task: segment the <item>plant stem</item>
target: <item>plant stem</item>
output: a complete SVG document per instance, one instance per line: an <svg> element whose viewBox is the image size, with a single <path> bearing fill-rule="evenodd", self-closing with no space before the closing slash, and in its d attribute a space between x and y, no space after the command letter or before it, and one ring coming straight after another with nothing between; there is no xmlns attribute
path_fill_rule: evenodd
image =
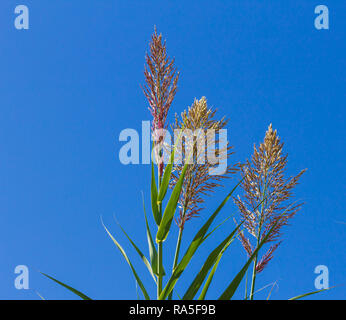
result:
<svg viewBox="0 0 346 320"><path fill-rule="evenodd" d="M262 194L262 198L261 211L259 225L257 237L257 244L256 248L258 248L260 242L261 236L261 231L264 218L263 217L264 206L264 202L266 194L267 188L267 174L265 171L265 179L264 188ZM253 271L252 278L250 296L250 300L253 300L254 290L255 290L256 270L257 263L258 257L258 251L254 259Z"/></svg>
<svg viewBox="0 0 346 320"><path fill-rule="evenodd" d="M183 231L183 226L179 227L179 232L176 247L175 253L172 270L172 275L174 271L178 263L178 261L180 250L181 243ZM169 293L168 300L172 300L173 294L173 290ZM183 215L183 219L185 218L186 210L186 205L184 206Z"/></svg>
<svg viewBox="0 0 346 320"><path fill-rule="evenodd" d="M248 284L248 270L247 269L246 274L245 278L246 276L245 287L245 300L249 299L248 298L247 294Z"/></svg>
<svg viewBox="0 0 346 320"><path fill-rule="evenodd" d="M159 297L161 293L162 289L162 280L163 276L162 261L162 242L159 242L158 245L158 275L157 292L157 298L159 301Z"/></svg>
<svg viewBox="0 0 346 320"><path fill-rule="evenodd" d="M180 249L182 237L183 229L181 228L179 228L179 233L177 242L176 247L174 259L172 270L172 272L173 272L177 265L179 256Z"/></svg>
<svg viewBox="0 0 346 320"><path fill-rule="evenodd" d="M174 259L172 270L172 274L178 263L178 261L180 250L181 243L183 231L183 225L181 226L179 226L179 232L176 247ZM186 207L185 205L183 212L183 220L185 217L186 211Z"/></svg>
<svg viewBox="0 0 346 320"><path fill-rule="evenodd" d="M183 230L182 228L179 228L179 233L176 246L174 260L172 270L172 275L174 271L178 263L179 254L180 250L181 243ZM173 290L169 293L168 300L172 300L173 294Z"/></svg>
<svg viewBox="0 0 346 320"><path fill-rule="evenodd" d="M250 300L253 300L253 298L255 287L256 273L256 269L258 256L257 253L254 259L254 262L253 269L251 285L250 294ZM258 237L257 246L258 247L259 242L259 238Z"/></svg>
<svg viewBox="0 0 346 320"><path fill-rule="evenodd" d="M158 244L158 272L157 291L157 299L158 301L162 290L163 272L163 263L162 265L163 258L162 260L163 252L163 243L161 240ZM159 167L158 165L158 185L160 189L161 183L161 179ZM159 209L159 213L162 218L162 205L160 202Z"/></svg>

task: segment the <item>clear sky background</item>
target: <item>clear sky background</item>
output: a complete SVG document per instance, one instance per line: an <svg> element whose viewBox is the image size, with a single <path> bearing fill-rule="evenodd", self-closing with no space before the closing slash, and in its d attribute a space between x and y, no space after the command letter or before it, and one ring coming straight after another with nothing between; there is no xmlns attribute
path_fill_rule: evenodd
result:
<svg viewBox="0 0 346 320"><path fill-rule="evenodd" d="M128 251L151 293L155 292L151 279L113 220L113 214L147 253L141 197L142 190L149 208L149 189L150 167L146 165L123 166L117 155L123 143L118 140L120 131L126 128L141 129L141 120L151 120L140 86L143 82L144 56L155 24L167 40L169 56L174 56L181 75L178 92L168 118L192 104L194 98L206 96L210 105L219 108L219 115L229 117L229 139L236 152L231 161L243 161L251 155L254 143L260 143L270 122L285 142L285 151L289 153L288 174L293 175L308 167L296 191L297 197L307 203L285 231L283 241L268 268L258 277L257 289L278 280L278 287L273 290L272 299L285 299L314 289L314 267L325 264L329 269L330 285L341 285L314 298L337 299L345 298L346 229L345 206L345 97L346 2L337 0L321 2L329 7L331 29L318 31L314 26L314 8L322 1L200 1L181 1L51 0L19 1L1 0L0 5L0 231L0 299L39 299L35 290L47 299L75 299L74 295L40 275L38 271L46 272L97 299L136 299L135 282L126 263L102 228L100 217ZM236 241L222 260L209 297L215 299L245 261L246 257L240 244ZM183 247L237 181L230 181L209 200L201 216L186 225ZM18 31L14 26L14 7L19 4L28 5L30 12L30 29ZM30 290L17 290L14 286L14 268L18 265L28 265L30 272ZM198 268L214 242L210 241L201 250L186 272L186 279ZM177 231L176 227L167 240L166 250L173 253ZM220 240L234 225L230 222L220 229L214 240ZM236 210L230 202L218 217L220 221ZM181 295L189 282L180 281L177 291ZM267 298L268 288L258 294L256 298ZM166 270L170 269L172 261L166 259ZM243 298L242 286L236 298Z"/></svg>

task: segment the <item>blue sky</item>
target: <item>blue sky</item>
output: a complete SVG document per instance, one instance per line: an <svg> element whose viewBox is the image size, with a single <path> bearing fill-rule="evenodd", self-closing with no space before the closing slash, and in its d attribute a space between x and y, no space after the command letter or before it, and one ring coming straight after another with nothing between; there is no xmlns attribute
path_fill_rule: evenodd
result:
<svg viewBox="0 0 346 320"><path fill-rule="evenodd" d="M178 92L169 117L191 105L195 97L206 96L209 104L219 109L219 114L229 117L229 139L236 152L231 161L242 161L251 155L253 144L261 141L268 125L272 123L285 143L285 151L289 153L288 173L292 175L304 168L308 168L295 192L306 204L285 232L283 242L269 266L258 278L258 288L278 280L278 287L272 293L272 299L285 299L314 289L314 267L325 264L329 269L330 285L346 285L345 248L346 233L345 202L344 137L346 4L342 1L323 1L329 7L330 30L316 30L314 26L314 9L318 1L139 1L91 0L20 1L30 9L30 30L15 30L14 25L16 1L2 0L0 6L0 95L1 99L0 132L0 299L38 299L35 290L47 299L73 299L74 295L39 275L38 271L47 272L96 299L136 299L135 283L127 265L102 228L100 217L128 251L151 293L155 292L150 279L113 220L113 214L145 251L146 243L141 197L142 190L149 208L149 165L124 166L119 162L118 153L122 144L118 139L120 131L126 128L141 129L141 120L151 120L140 85L143 81L144 57L154 24L167 40L169 56L174 56L181 75ZM239 243L235 243L222 261L209 298L215 297L245 261L245 255ZM196 230L234 184L234 180L228 182L208 203L201 216L187 225L184 249ZM14 286L14 267L21 264L28 265L30 273L30 290L17 290ZM186 278L194 272L212 246L211 242L203 247L187 271ZM314 298L337 299L345 298L345 287L341 286ZM166 255L173 250L177 233L176 227L167 240ZM236 209L229 203L220 216L220 221ZM230 223L221 229L215 242L234 226ZM182 281L177 291L183 293L187 282ZM267 289L258 294L258 298L267 298ZM166 269L170 268L171 260L166 260ZM242 288L237 297L242 298Z"/></svg>

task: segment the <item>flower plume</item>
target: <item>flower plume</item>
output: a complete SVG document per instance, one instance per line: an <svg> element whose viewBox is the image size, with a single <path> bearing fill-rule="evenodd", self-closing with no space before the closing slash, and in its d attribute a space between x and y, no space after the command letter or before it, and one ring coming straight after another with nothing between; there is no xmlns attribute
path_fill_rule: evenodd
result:
<svg viewBox="0 0 346 320"><path fill-rule="evenodd" d="M254 147L254 152L250 161L248 160L241 168L241 172L243 179L241 186L243 191L243 196L234 199L244 221L243 225L250 235L254 238L257 244L266 236L273 225L277 223L275 227L268 237L266 243L273 243L256 266L256 271L261 272L272 258L274 252L280 244L279 239L281 235L281 230L283 226L287 225L289 219L293 217L301 207L303 203L293 203L289 200L292 196L294 187L298 184L299 179L306 170L302 170L296 177L284 178L287 156L283 154L283 144L277 134L277 130L273 131L271 123L264 137L264 142L260 144L258 148ZM249 256L253 253L254 247L251 243L250 239L245 236L243 232L239 232L238 236L245 250Z"/></svg>
<svg viewBox="0 0 346 320"><path fill-rule="evenodd" d="M164 138L161 134L162 129L166 128L166 121L168 112L176 93L179 74L174 65L174 59L170 59L167 55L166 48L166 43L162 39L162 34L157 34L156 27L155 29L149 46L150 52L146 54L146 64L144 72L145 80L145 84L142 88L149 105L149 109L153 117L152 127L153 137L156 145L161 144ZM157 155L159 168L159 174L162 175L163 169L163 164L162 155Z"/></svg>
<svg viewBox="0 0 346 320"><path fill-rule="evenodd" d="M185 222L198 215L203 208L201 206L205 201L204 196L212 193L215 188L222 186L222 180L230 176L230 174L236 172L235 168L228 165L224 173L219 175L211 175L210 173L216 165L205 159L205 153L198 153L198 149L201 144L208 150L208 145L211 141L196 137L193 143L193 150L194 158L191 164L189 164L186 172L182 190L179 201L179 215L177 222L179 228L183 229ZM173 129L177 129L190 130L194 132L199 131L201 135L206 136L209 129L217 132L226 126L228 121L224 118L219 120L215 119L216 110L208 109L206 97L203 97L199 100L195 99L194 104L181 114L181 120L178 119L177 114ZM170 186L173 188L178 180L184 166L184 160L179 164L174 164ZM219 161L226 160L232 153L231 151L232 147L227 143L224 152L220 149L215 149L215 155L219 156ZM182 153L186 149L187 141L185 139L183 143ZM181 159L185 159L183 154ZM201 161L202 156L204 161Z"/></svg>

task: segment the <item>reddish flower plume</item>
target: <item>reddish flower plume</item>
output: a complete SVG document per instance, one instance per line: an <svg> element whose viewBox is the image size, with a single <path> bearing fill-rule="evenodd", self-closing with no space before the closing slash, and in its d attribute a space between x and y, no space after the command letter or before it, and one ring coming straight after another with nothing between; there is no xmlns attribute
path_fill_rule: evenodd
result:
<svg viewBox="0 0 346 320"><path fill-rule="evenodd" d="M168 112L176 93L179 74L174 65L174 59L170 59L167 55L166 50L166 43L162 39L162 34L157 35L156 27L155 29L149 46L150 52L146 54L146 65L144 73L145 79L145 84L143 88L143 92L147 99L149 105L149 109L153 117L152 129L155 145L161 144L164 138L162 135L161 131L166 128L166 121ZM161 177L163 170L163 164L162 155L158 155L157 162L159 166L159 172Z"/></svg>

